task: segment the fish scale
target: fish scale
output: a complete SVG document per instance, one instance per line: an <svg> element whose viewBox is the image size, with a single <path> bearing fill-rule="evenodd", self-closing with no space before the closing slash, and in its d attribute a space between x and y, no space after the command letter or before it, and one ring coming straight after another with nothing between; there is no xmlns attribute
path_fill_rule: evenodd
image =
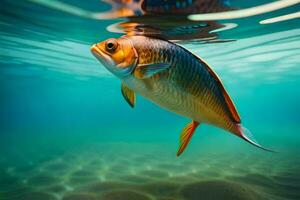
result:
<svg viewBox="0 0 300 200"><path fill-rule="evenodd" d="M194 117L193 119L207 123L216 124L225 129L231 129L231 126L227 122L230 118L228 115L228 109L224 102L224 98L218 90L217 84L200 62L197 61L193 55L185 51L180 47L166 41L153 38L148 38L142 41L140 39L141 36L131 36L130 39L136 48L139 55L139 64L154 63L158 63L165 62L165 60L170 61L171 67L165 72L160 73L159 78L152 78L146 81L144 80L136 80L131 84L132 80L128 80L128 85L138 90L141 95L152 100L155 103L176 113L190 117ZM151 85L151 87L142 87L142 84ZM145 52L150 52L151 56L149 57ZM219 119L213 121L210 119L215 118ZM148 90L144 90L143 88L148 88ZM206 114L210 117L205 116Z"/></svg>

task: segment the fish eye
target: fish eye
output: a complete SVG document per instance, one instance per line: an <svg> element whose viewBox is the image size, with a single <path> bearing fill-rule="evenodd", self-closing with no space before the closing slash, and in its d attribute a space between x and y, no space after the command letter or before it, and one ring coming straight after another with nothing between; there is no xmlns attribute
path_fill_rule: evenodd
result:
<svg viewBox="0 0 300 200"><path fill-rule="evenodd" d="M106 43L106 50L110 52L113 52L118 46L118 44L116 40L114 39L109 39Z"/></svg>

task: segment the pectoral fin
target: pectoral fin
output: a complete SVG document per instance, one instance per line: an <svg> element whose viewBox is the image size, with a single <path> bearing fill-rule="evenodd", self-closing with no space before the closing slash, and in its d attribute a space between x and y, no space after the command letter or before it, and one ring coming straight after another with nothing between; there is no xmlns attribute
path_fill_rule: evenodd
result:
<svg viewBox="0 0 300 200"><path fill-rule="evenodd" d="M121 87L121 91L123 96L129 105L133 108L135 104L135 97L136 99L134 91L129 88L123 83L122 83Z"/></svg>
<svg viewBox="0 0 300 200"><path fill-rule="evenodd" d="M147 78L152 76L169 68L170 66L170 64L168 63L152 63L150 64L139 64L136 68L134 72L135 77L140 78L140 79Z"/></svg>
<svg viewBox="0 0 300 200"><path fill-rule="evenodd" d="M193 120L193 121L186 126L182 131L181 136L180 134L180 139L179 143L180 141L179 150L178 148L177 156L180 156L183 151L184 151L191 139L193 134L194 133L196 129L199 124L199 122L197 122Z"/></svg>

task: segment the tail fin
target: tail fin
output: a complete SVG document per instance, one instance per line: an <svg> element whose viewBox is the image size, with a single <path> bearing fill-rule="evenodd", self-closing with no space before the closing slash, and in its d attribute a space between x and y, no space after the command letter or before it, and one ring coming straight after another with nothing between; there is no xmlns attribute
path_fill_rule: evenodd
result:
<svg viewBox="0 0 300 200"><path fill-rule="evenodd" d="M237 124L237 128L239 133L238 136L242 138L242 139L255 146L261 149L271 152L276 152L276 151L266 148L257 143L253 137L250 131L244 127L243 127L239 124Z"/></svg>

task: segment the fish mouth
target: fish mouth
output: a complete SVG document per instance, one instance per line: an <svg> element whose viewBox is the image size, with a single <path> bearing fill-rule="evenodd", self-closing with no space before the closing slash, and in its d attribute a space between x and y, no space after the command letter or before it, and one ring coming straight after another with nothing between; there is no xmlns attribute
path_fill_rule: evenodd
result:
<svg viewBox="0 0 300 200"><path fill-rule="evenodd" d="M104 52L102 51L100 47L99 48L97 44L93 44L95 45L92 45L91 49L90 49L94 56L98 58L98 57L103 58L103 56Z"/></svg>
<svg viewBox="0 0 300 200"><path fill-rule="evenodd" d="M114 66L115 63L114 62L108 54L106 54L98 44L93 44L95 45L92 45L91 49L90 49L92 53L103 65L108 66Z"/></svg>

